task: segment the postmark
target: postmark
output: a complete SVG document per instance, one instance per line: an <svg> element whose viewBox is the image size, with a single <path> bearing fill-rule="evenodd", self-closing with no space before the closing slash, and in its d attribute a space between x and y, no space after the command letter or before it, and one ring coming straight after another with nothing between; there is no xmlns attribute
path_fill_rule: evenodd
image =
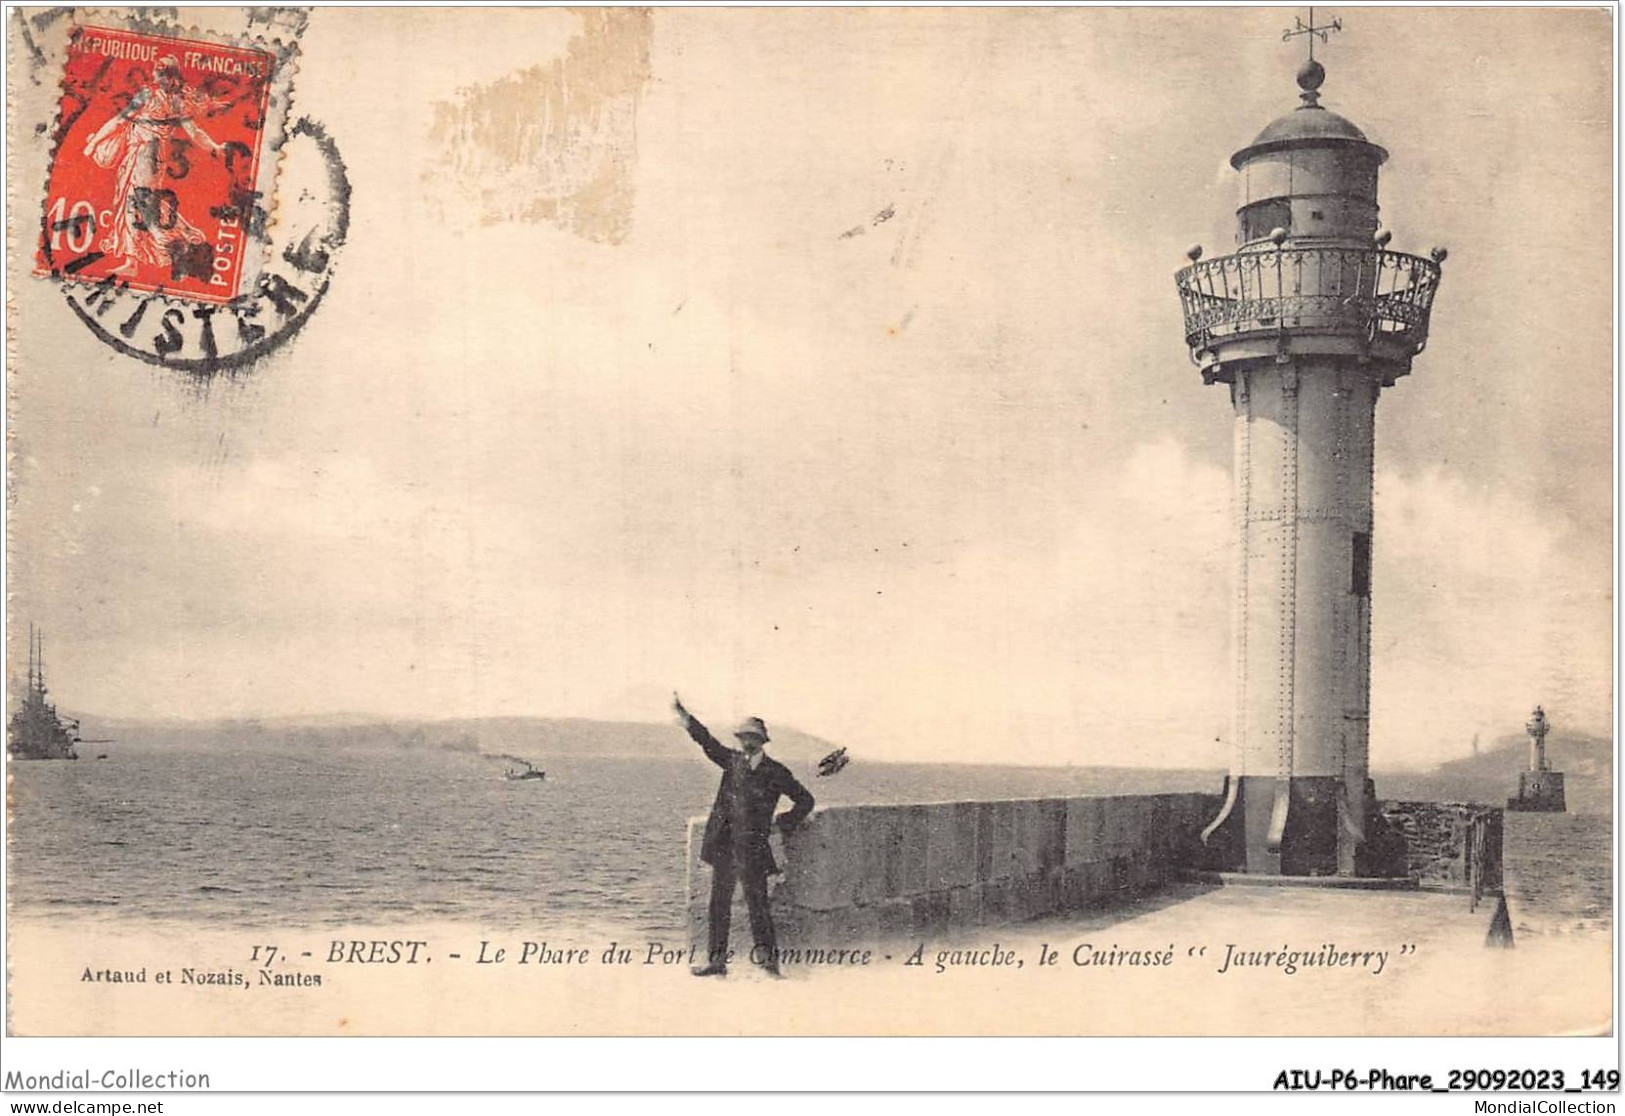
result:
<svg viewBox="0 0 1625 1116"><path fill-rule="evenodd" d="M336 144L320 124L305 117L289 122L297 40L265 39L246 27L228 31L177 26L146 16L74 15L55 42L60 82L33 263L35 273L58 283L69 308L98 339L127 357L203 377L250 368L298 332L323 300L349 221L349 183Z"/></svg>
<svg viewBox="0 0 1625 1116"><path fill-rule="evenodd" d="M266 258L251 288L223 304L182 299L165 290L144 292L109 275L94 285L66 283L62 292L74 314L104 343L126 356L203 378L246 370L290 340L319 308L328 290L349 221L349 181L338 148L319 123L303 118L291 125L282 151L286 176L301 183L280 209L276 236L268 239Z"/></svg>

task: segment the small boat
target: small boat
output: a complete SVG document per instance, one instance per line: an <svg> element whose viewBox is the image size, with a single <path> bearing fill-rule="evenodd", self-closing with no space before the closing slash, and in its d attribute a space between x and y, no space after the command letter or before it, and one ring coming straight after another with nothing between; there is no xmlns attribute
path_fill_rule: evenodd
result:
<svg viewBox="0 0 1625 1116"><path fill-rule="evenodd" d="M528 761L514 757L506 757L522 766L518 767L510 766L505 772L505 778L510 781L545 780L545 771L538 770Z"/></svg>

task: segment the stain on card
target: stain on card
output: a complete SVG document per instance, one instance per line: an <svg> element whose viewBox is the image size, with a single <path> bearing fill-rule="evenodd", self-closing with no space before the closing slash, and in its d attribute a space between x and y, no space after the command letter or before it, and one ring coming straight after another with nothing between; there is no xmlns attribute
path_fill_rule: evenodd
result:
<svg viewBox="0 0 1625 1116"><path fill-rule="evenodd" d="M582 26L561 57L461 91L455 99L436 104L429 138L439 152L428 174L438 193L480 225L547 222L596 242L619 244L630 232L634 197L633 174L636 158L636 116L642 92L649 79L652 13L646 9L616 8L577 11Z"/></svg>

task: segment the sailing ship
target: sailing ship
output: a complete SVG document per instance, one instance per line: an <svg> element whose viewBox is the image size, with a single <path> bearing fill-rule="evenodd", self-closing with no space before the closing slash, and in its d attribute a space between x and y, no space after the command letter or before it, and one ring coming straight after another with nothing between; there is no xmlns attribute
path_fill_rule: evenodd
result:
<svg viewBox="0 0 1625 1116"><path fill-rule="evenodd" d="M74 760L78 758L75 746L82 742L77 720L64 721L48 698L48 693L43 674L43 635L30 626L27 688L20 707L12 716L9 727L9 753L15 759Z"/></svg>

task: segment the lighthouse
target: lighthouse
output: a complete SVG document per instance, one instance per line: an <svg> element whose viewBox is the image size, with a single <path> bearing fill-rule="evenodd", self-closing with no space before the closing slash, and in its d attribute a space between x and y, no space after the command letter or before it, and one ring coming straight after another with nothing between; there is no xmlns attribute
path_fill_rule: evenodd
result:
<svg viewBox="0 0 1625 1116"><path fill-rule="evenodd" d="M1388 154L1350 121L1319 103L1326 70L1313 56L1313 41L1341 25L1317 26L1311 21L1286 34L1308 36L1311 56L1297 71L1298 105L1270 123L1230 159L1240 190L1234 253L1206 258L1197 246L1176 279L1190 356L1204 384L1227 388L1233 416L1235 565L1233 758L1222 807L1202 834L1217 867L1284 877L1388 875L1379 860L1368 758L1372 581L1374 429L1378 397L1403 377L1426 346L1431 306L1441 278L1442 248L1425 257L1391 250L1380 220L1377 179Z"/></svg>
<svg viewBox="0 0 1625 1116"><path fill-rule="evenodd" d="M1507 800L1507 809L1513 811L1566 812L1564 773L1551 769L1546 752L1546 739L1552 725L1541 706L1537 705L1525 728L1530 739L1529 762L1528 769L1520 774L1518 795Z"/></svg>

